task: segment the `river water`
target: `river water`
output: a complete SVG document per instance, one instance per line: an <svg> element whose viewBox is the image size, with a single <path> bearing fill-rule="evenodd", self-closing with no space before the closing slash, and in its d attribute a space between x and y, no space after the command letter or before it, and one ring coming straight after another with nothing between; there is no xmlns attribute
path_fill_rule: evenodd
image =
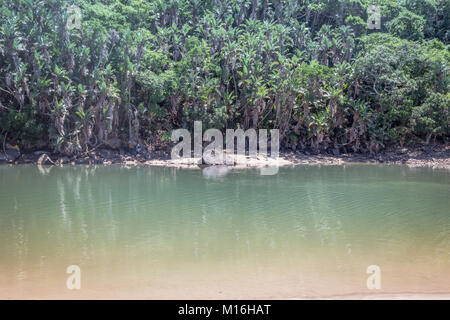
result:
<svg viewBox="0 0 450 320"><path fill-rule="evenodd" d="M256 170L207 171L158 167L130 168L116 166L98 167L80 166L68 167L0 166L0 298L156 298L165 299L254 298L259 299L282 298L372 297L379 295L450 294L450 172L443 170L372 165L350 165L346 166L300 166L280 169L277 175L263 176ZM68 290L66 283L68 278L67 267L74 265L80 268L80 290ZM368 288L366 279L377 276L379 286ZM367 273L368 266L377 266L380 270L374 274Z"/></svg>

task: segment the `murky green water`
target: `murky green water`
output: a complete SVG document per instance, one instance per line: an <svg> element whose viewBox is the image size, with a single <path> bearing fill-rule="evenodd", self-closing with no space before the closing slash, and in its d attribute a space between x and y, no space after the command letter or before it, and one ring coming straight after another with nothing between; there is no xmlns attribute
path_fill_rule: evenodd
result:
<svg viewBox="0 0 450 320"><path fill-rule="evenodd" d="M35 298L44 297L86 298L292 298L381 293L450 293L450 171L399 167L354 165L348 166L282 168L276 176L261 176L257 170L231 171L221 177L197 170L162 168L72 167L0 166L0 298ZM81 269L81 290L67 290L66 285L66 267L77 264ZM381 290L367 290L368 265L379 265L381 272Z"/></svg>

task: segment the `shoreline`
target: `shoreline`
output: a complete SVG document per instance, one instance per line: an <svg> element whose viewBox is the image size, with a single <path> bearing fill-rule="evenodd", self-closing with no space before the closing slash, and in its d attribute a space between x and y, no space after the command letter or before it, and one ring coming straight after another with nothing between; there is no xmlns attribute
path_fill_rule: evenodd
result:
<svg viewBox="0 0 450 320"><path fill-rule="evenodd" d="M373 300L450 300L450 292L403 292L360 292L338 295L334 294L330 295L325 294L323 295L305 296L299 295L276 295L268 296L253 295L244 296L236 295L222 296L224 295L208 296L206 300L215 300L219 299L224 301L240 299L261 300L275 301L280 300ZM116 290L105 294L100 293L97 291L86 290L89 291L84 293L78 292L50 293L39 295L39 299L46 300L52 300L56 299L65 300L83 300L87 299L100 300L159 300L186 299L186 296L174 294L173 297L165 295L160 296L154 294L120 293ZM3 300L36 300L35 294L19 294L8 292L0 297ZM205 300L205 296L190 298L193 300Z"/></svg>
<svg viewBox="0 0 450 320"><path fill-rule="evenodd" d="M281 151L278 160L267 161L267 158L251 159L243 157L237 159L232 167L237 169L250 168L259 168L272 165L285 166L308 165L333 165L366 164L398 165L412 167L425 167L450 170L450 146L439 145L426 148L403 148L381 152L377 154L349 153L345 154L332 154L325 152L315 153L307 151ZM11 151L6 154L0 151L0 164L18 165L25 164L60 166L69 165L110 165L141 166L157 166L181 168L202 168L209 165L203 164L195 164L189 163L189 159L171 160L168 152L153 152L141 154L135 154L121 150L100 149L85 155L71 157L45 151L37 151L30 153L18 154L11 156Z"/></svg>

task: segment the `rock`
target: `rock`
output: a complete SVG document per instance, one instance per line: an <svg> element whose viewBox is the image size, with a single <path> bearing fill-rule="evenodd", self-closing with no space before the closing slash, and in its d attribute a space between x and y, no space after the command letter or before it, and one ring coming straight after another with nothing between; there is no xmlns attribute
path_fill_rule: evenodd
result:
<svg viewBox="0 0 450 320"><path fill-rule="evenodd" d="M21 153L19 147L16 145L14 145L6 144L6 150L5 148L4 152L0 152L4 155L3 161L13 162L20 157Z"/></svg>
<svg viewBox="0 0 450 320"><path fill-rule="evenodd" d="M37 150L39 151L35 151L33 154L37 156L40 156L44 154L50 155L50 152L41 150Z"/></svg>
<svg viewBox="0 0 450 320"><path fill-rule="evenodd" d="M75 163L78 164L90 164L90 160L87 156L87 158L80 158L75 160Z"/></svg>
<svg viewBox="0 0 450 320"><path fill-rule="evenodd" d="M14 148L15 149L6 149L4 153L2 152L3 159L0 158L0 160L11 162L13 162L17 159L18 159L20 155L20 151Z"/></svg>
<svg viewBox="0 0 450 320"><path fill-rule="evenodd" d="M40 165L50 164L55 165L55 164L50 158L47 154L42 154L37 161L37 164Z"/></svg>
<svg viewBox="0 0 450 320"><path fill-rule="evenodd" d="M66 164L70 163L70 161L69 157L65 156L61 158L58 160L58 162L61 166L61 164Z"/></svg>

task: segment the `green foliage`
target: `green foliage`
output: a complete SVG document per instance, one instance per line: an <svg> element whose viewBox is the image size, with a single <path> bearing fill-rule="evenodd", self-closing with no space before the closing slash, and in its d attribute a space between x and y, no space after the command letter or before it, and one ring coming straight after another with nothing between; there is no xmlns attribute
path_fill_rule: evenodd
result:
<svg viewBox="0 0 450 320"><path fill-rule="evenodd" d="M202 120L205 127L279 128L284 146L321 149L343 147L358 151L376 152L388 144L418 140L448 140L449 70L450 0L351 0L337 1L169 0L76 0L69 2L80 6L82 14L81 30L66 28L68 2L60 0L0 0L0 130L8 133L8 138L24 145L43 139L55 150L70 154L88 151L114 138L134 144L150 140L181 126L191 128L195 120ZM380 5L382 30L367 30L367 7L372 4Z"/></svg>
<svg viewBox="0 0 450 320"><path fill-rule="evenodd" d="M450 94L448 93L445 95L438 93L433 93L424 101L422 105L413 108L411 120L414 131L417 135L426 135L428 140L431 136L437 137L449 135L450 99Z"/></svg>
<svg viewBox="0 0 450 320"><path fill-rule="evenodd" d="M22 143L27 145L31 143L36 140L36 137L41 137L45 134L46 128L46 124L39 117L36 111L28 108L22 112L9 111L3 115L0 119L0 126L4 132L8 132L8 138L17 141L21 141Z"/></svg>
<svg viewBox="0 0 450 320"><path fill-rule="evenodd" d="M388 23L388 29L392 34L401 38L412 40L422 40L424 36L424 27L426 22L424 18L407 10L402 10L399 15Z"/></svg>

